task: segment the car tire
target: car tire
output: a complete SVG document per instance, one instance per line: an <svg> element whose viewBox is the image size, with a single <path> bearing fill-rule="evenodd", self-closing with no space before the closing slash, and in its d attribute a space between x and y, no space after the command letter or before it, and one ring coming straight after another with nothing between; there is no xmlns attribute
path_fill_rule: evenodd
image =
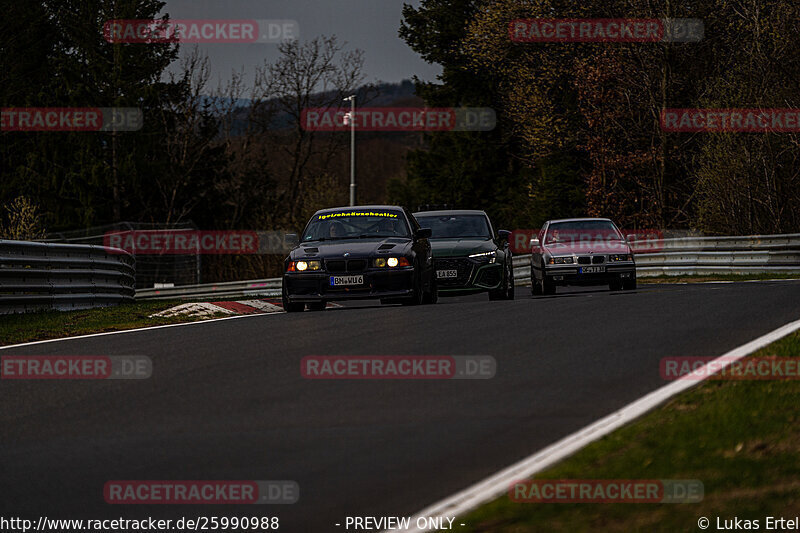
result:
<svg viewBox="0 0 800 533"><path fill-rule="evenodd" d="M507 258L509 265L509 270L508 268L509 276L506 297L507 300L515 300L515 281L513 267L513 263L512 258L510 252Z"/></svg>
<svg viewBox="0 0 800 533"><path fill-rule="evenodd" d="M421 305L424 300L424 292L422 284L421 275L419 268L415 268L415 276L414 285L412 289L412 296L402 300L402 304L408 306L412 306Z"/></svg>
<svg viewBox="0 0 800 533"><path fill-rule="evenodd" d="M489 291L489 299L493 301L500 300L513 300L513 271L509 271L507 264L504 270L502 285L497 289Z"/></svg>
<svg viewBox="0 0 800 533"><path fill-rule="evenodd" d="M285 312L289 313L296 312L302 312L305 308L305 304L301 303L293 303L289 301L286 290L285 284L283 284L282 289L282 306Z"/></svg>
<svg viewBox="0 0 800 533"><path fill-rule="evenodd" d="M533 296L537 296L542 295L542 289L540 284L533 273L533 269L532 268L531 279L531 292Z"/></svg>
<svg viewBox="0 0 800 533"><path fill-rule="evenodd" d="M423 295L423 304L436 304L438 300L438 284L436 279L435 270L431 275L431 279L429 291Z"/></svg>
<svg viewBox="0 0 800 533"><path fill-rule="evenodd" d="M611 291L619 291L623 289L623 283L621 280L617 279L610 282L609 283L609 287Z"/></svg>
<svg viewBox="0 0 800 533"><path fill-rule="evenodd" d="M637 281L635 275L632 279L626 280L622 282L622 289L625 290L636 290L637 286Z"/></svg>
<svg viewBox="0 0 800 533"><path fill-rule="evenodd" d="M556 293L556 286L554 281L552 278L545 275L545 268L543 263L542 266L542 280L541 282L542 294L547 295L552 295Z"/></svg>
<svg viewBox="0 0 800 533"><path fill-rule="evenodd" d="M307 306L310 311L324 311L326 307L326 302L322 301L318 302L316 302L308 303Z"/></svg>

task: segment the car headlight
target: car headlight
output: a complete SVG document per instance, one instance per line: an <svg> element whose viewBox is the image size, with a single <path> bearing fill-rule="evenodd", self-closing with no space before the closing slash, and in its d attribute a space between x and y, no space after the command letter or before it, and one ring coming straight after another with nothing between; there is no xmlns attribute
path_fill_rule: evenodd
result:
<svg viewBox="0 0 800 533"><path fill-rule="evenodd" d="M572 256L561 256L557 257L551 257L549 260L549 264L571 264L575 261L574 260Z"/></svg>
<svg viewBox="0 0 800 533"><path fill-rule="evenodd" d="M489 263L494 263L496 260L497 251L490 251L492 252L487 252L472 254L467 257L473 259L484 260L488 260Z"/></svg>
<svg viewBox="0 0 800 533"><path fill-rule="evenodd" d="M632 258L630 254L614 254L616 255L611 255L609 256L609 260L613 262L618 261L628 261Z"/></svg>
<svg viewBox="0 0 800 533"><path fill-rule="evenodd" d="M373 266L379 268L387 267L387 266L392 268L397 267L406 267L411 265L407 258L403 257L389 257L387 258L377 258L373 260Z"/></svg>
<svg viewBox="0 0 800 533"><path fill-rule="evenodd" d="M290 262L287 268L287 271L290 272L298 271L303 272L307 270L316 271L321 269L321 262L317 260L307 261L301 261L293 262L295 261Z"/></svg>

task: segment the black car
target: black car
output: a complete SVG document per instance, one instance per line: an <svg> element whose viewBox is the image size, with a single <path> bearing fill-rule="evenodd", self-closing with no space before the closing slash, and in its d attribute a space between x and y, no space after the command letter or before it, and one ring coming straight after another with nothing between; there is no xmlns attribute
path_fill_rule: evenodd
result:
<svg viewBox="0 0 800 533"><path fill-rule="evenodd" d="M287 235L287 241L296 244L285 261L282 289L283 308L288 312L302 311L306 305L312 310L323 310L328 301L359 299L380 299L382 303L399 303L410 305L437 302L437 289L430 242L431 229L422 229L413 216L404 208L395 206L358 206L320 210L312 216L298 241L297 235Z"/></svg>
<svg viewBox="0 0 800 533"><path fill-rule="evenodd" d="M510 232L506 230L498 230L496 237L489 216L482 210L439 210L413 213L415 217L422 226L431 228L431 236L438 287L441 295L455 295L488 292L490 300L507 300L514 299L514 276L511 251L508 240Z"/></svg>

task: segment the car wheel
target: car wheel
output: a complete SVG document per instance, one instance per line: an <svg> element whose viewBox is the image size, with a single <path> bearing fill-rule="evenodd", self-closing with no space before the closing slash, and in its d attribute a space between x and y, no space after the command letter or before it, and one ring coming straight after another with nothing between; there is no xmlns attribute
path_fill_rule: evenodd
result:
<svg viewBox="0 0 800 533"><path fill-rule="evenodd" d="M542 290L539 281L538 281L533 273L533 269L532 268L531 277L531 289L532 295L537 296L542 294Z"/></svg>
<svg viewBox="0 0 800 533"><path fill-rule="evenodd" d="M617 291L622 290L623 286L623 282L618 279L616 279L609 282L609 287L611 291Z"/></svg>
<svg viewBox="0 0 800 533"><path fill-rule="evenodd" d="M635 275L632 279L626 280L622 282L622 286L623 290L636 290L637 286L637 281Z"/></svg>
<svg viewBox="0 0 800 533"><path fill-rule="evenodd" d="M424 294L422 285L421 274L417 267L415 270L415 276L414 285L412 291L412 296L403 300L402 303L404 305L421 305L423 302Z"/></svg>
<svg viewBox="0 0 800 533"><path fill-rule="evenodd" d="M428 292L424 294L423 299L423 304L436 304L438 300L438 285L435 273L434 271L431 276L431 280L430 287Z"/></svg>
<svg viewBox="0 0 800 533"><path fill-rule="evenodd" d="M325 310L326 306L326 302L322 301L320 302L316 302L308 303L307 305L309 310L312 311L321 311Z"/></svg>
<svg viewBox="0 0 800 533"><path fill-rule="evenodd" d="M542 264L542 293L545 295L552 295L556 293L556 286L554 281L552 278L545 275L545 271L544 264Z"/></svg>
<svg viewBox="0 0 800 533"><path fill-rule="evenodd" d="M509 280L507 289L506 300L515 300L515 281L513 267L513 263L510 257L508 258L509 264Z"/></svg>
<svg viewBox="0 0 800 533"><path fill-rule="evenodd" d="M305 304L301 303L293 303L289 301L286 289L285 284L283 284L282 289L282 304L283 308L287 313L296 312L301 312L305 309Z"/></svg>
<svg viewBox="0 0 800 533"><path fill-rule="evenodd" d="M513 272L509 272L507 265L504 269L502 285L499 288L489 291L489 299L494 301L499 300L506 300L513 299ZM509 285L511 285L511 290L509 291ZM510 298L509 295L510 291L512 296Z"/></svg>

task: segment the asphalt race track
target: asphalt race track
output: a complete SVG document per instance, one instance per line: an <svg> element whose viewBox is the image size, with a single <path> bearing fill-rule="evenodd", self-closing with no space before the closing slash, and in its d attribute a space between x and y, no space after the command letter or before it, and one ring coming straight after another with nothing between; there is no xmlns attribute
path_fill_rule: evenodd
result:
<svg viewBox="0 0 800 533"><path fill-rule="evenodd" d="M479 480L665 384L658 374L662 356L716 356L800 317L800 281L773 282L688 285L643 285L633 293L593 289L562 289L554 296L532 298L528 288L517 288L517 301L490 303L485 295L441 299L437 305L418 308L360 303L316 313L266 315L41 344L0 351L0 355L147 355L153 360L153 377L135 381L0 381L0 516L67 518L174 518L182 516L279 516L282 531L342 531L345 516L406 516ZM300 501L292 505L240 506L108 505L102 497L106 480L296 480L300 487ZM497 377L487 380L305 380L300 375L300 358L309 355L492 355L497 361Z"/></svg>

